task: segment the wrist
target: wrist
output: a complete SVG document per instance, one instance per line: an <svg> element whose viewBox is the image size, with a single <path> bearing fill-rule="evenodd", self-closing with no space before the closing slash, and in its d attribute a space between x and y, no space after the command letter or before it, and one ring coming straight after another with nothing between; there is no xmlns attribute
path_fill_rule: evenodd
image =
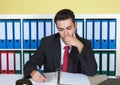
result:
<svg viewBox="0 0 120 85"><path fill-rule="evenodd" d="M77 46L79 54L80 53L81 53L84 46L83 44L78 44Z"/></svg>

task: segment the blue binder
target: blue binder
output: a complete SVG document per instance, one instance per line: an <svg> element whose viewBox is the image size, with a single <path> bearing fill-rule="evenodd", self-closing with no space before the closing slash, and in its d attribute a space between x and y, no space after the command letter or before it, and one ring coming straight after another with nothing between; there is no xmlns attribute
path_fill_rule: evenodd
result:
<svg viewBox="0 0 120 85"><path fill-rule="evenodd" d="M93 20L89 19L87 19L86 22L86 38L91 41L91 48L93 48Z"/></svg>
<svg viewBox="0 0 120 85"><path fill-rule="evenodd" d="M114 18L113 20L109 20L109 49L115 49L116 47L116 20Z"/></svg>
<svg viewBox="0 0 120 85"><path fill-rule="evenodd" d="M44 30L45 34L45 38L47 36L50 36L52 33L52 20L50 19L46 20L45 21L45 32Z"/></svg>
<svg viewBox="0 0 120 85"><path fill-rule="evenodd" d="M84 19L78 19L76 20L77 24L77 28L76 31L79 36L84 38Z"/></svg>
<svg viewBox="0 0 120 85"><path fill-rule="evenodd" d="M13 44L14 46L13 40L13 38L14 34L13 36L14 31L13 28L14 30L13 25L13 20L6 20L6 24L7 34L7 48L9 49L13 49Z"/></svg>
<svg viewBox="0 0 120 85"><path fill-rule="evenodd" d="M20 20L14 20L14 48L16 49L20 49L21 47L21 24Z"/></svg>
<svg viewBox="0 0 120 85"><path fill-rule="evenodd" d="M40 45L41 38L45 37L44 36L44 20L38 20L38 48Z"/></svg>
<svg viewBox="0 0 120 85"><path fill-rule="evenodd" d="M101 32L102 30L101 35L101 48L104 49L108 49L108 31L109 33L108 28L108 20L102 20L101 23Z"/></svg>
<svg viewBox="0 0 120 85"><path fill-rule="evenodd" d="M31 44L30 45L32 49L36 49L37 47L37 20L31 20L30 24L30 28L31 34L30 33L31 38L30 36L31 39L30 40Z"/></svg>
<svg viewBox="0 0 120 85"><path fill-rule="evenodd" d="M93 32L94 36L94 47L92 48L96 49L100 49L100 43L101 45L100 41L101 31L100 27L101 28L100 24L100 20L94 20L94 29L93 27L94 31L94 34Z"/></svg>
<svg viewBox="0 0 120 85"><path fill-rule="evenodd" d="M54 34L57 33L58 33L57 26L56 28L56 23L54 23Z"/></svg>
<svg viewBox="0 0 120 85"><path fill-rule="evenodd" d="M6 47L6 29L5 20L0 20L0 49L5 49Z"/></svg>
<svg viewBox="0 0 120 85"><path fill-rule="evenodd" d="M30 27L29 20L23 20L23 48L25 49L29 49L30 47Z"/></svg>

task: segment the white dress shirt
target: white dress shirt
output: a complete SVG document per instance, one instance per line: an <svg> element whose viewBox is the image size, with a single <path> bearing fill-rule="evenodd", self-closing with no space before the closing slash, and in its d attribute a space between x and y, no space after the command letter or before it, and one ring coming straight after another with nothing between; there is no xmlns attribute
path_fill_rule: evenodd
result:
<svg viewBox="0 0 120 85"><path fill-rule="evenodd" d="M61 49L61 66L63 64L63 60L64 52L65 51L64 47L67 46L62 40L60 37ZM69 54L71 50L71 45L70 47Z"/></svg>

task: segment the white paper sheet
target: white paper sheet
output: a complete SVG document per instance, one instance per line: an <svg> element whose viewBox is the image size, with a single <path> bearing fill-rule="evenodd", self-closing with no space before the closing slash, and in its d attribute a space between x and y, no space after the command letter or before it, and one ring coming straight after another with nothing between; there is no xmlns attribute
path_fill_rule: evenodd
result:
<svg viewBox="0 0 120 85"><path fill-rule="evenodd" d="M87 76L82 74L78 74L72 73L61 72L60 79L60 84L63 85L91 85L89 81ZM32 81L33 85L57 85L57 75L54 71L53 73L45 73L45 74L47 78L47 82L39 82L41 83L35 82L30 79Z"/></svg>

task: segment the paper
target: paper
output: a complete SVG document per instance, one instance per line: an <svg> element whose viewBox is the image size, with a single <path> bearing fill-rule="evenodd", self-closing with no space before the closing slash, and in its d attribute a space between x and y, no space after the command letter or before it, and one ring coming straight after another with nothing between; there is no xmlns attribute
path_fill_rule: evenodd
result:
<svg viewBox="0 0 120 85"><path fill-rule="evenodd" d="M61 72L60 79L60 84L63 85L91 85L89 81L87 76L82 74L71 73ZM45 73L46 78L47 76L47 81L45 82L39 82L41 83L35 82L30 79L32 81L33 85L57 85L57 75L56 74L58 73L53 72L51 73Z"/></svg>

